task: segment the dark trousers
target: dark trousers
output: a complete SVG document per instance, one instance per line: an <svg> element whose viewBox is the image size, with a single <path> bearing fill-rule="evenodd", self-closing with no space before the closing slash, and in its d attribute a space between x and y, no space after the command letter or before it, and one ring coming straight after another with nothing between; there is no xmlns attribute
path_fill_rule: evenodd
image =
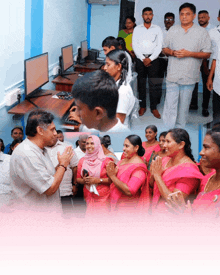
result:
<svg viewBox="0 0 220 275"><path fill-rule="evenodd" d="M220 97L213 89L213 124L218 123L220 123Z"/></svg>
<svg viewBox="0 0 220 275"><path fill-rule="evenodd" d="M146 81L148 76L149 93L150 97L150 109L153 110L157 109L157 106L160 102L161 97L162 93L162 83L159 58L158 58L150 63L152 64L148 67L144 66L143 62L137 58L136 59L136 70L138 74L138 87L139 99L141 100L140 105L140 107L146 108Z"/></svg>
<svg viewBox="0 0 220 275"><path fill-rule="evenodd" d="M202 75L203 89L203 99L202 108L204 109L208 109L210 97L210 92L207 88L206 85L208 77L208 76L204 71L204 69L203 64L200 69ZM193 91L191 103L190 105L197 106L198 106L198 84L197 82Z"/></svg>

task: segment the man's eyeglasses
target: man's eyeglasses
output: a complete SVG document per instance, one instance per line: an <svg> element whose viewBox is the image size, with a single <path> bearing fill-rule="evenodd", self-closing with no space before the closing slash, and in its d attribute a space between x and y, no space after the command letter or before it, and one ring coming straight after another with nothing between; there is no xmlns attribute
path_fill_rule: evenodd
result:
<svg viewBox="0 0 220 275"><path fill-rule="evenodd" d="M174 19L172 18L166 18L165 21L174 21Z"/></svg>

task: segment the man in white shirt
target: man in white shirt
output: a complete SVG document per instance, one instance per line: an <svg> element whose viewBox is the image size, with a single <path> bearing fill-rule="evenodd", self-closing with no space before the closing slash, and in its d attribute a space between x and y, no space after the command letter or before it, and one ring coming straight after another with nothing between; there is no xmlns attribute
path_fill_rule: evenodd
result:
<svg viewBox="0 0 220 275"><path fill-rule="evenodd" d="M138 26L134 29L132 40L132 46L136 56L136 68L138 75L138 85L139 99L141 100L140 105L139 115L142 116L146 111L146 78L148 77L149 90L150 98L150 106L152 114L157 118L161 118L156 106L160 103L162 92L162 80L160 76L160 62L158 57L162 50L163 35L160 27L155 25L151 23L153 19L153 10L149 7L145 7L142 12L142 16L144 23Z"/></svg>
<svg viewBox="0 0 220 275"><path fill-rule="evenodd" d="M212 32L212 38L211 36L212 42L212 63L209 76L208 77L207 83L207 87L209 91L213 90L213 124L219 123L220 119L220 28L219 26L216 28L211 30L210 32ZM219 22L220 20L220 10L219 12ZM213 79L214 76L214 81Z"/></svg>
<svg viewBox="0 0 220 275"><path fill-rule="evenodd" d="M209 115L208 109L210 97L210 92L207 88L206 85L209 73L209 62L212 62L208 59L203 59L203 61L200 70L202 75L203 87L203 97L202 110L202 114L204 117L208 117ZM208 31L215 27L213 25L209 23L210 17L208 11L204 10L202 10L198 12L198 22L200 26L204 28ZM198 85L199 83L197 82L193 91L192 98L190 106L191 111L192 110L197 110L198 108Z"/></svg>
<svg viewBox="0 0 220 275"><path fill-rule="evenodd" d="M16 198L16 202L24 207L28 210L31 209L35 211L60 211L61 204L58 189L69 164L73 156L73 150L71 146L67 147L64 151L62 155L59 153L57 154L58 164L55 170L45 147L54 145L57 141L57 134L55 126L53 122L54 116L46 111L38 109L30 113L27 120L26 131L27 138L23 142L19 144L13 152L10 163L10 175L12 183L13 192Z"/></svg>
<svg viewBox="0 0 220 275"><path fill-rule="evenodd" d="M167 12L164 16L164 22L165 28L163 30L163 42L167 34L169 29L174 25L175 21L175 15L173 13L169 12ZM162 80L167 73L168 60L168 57L162 52L159 57L160 57L160 60L161 74Z"/></svg>
<svg viewBox="0 0 220 275"><path fill-rule="evenodd" d="M209 58L211 51L211 41L208 32L203 28L194 24L193 20L196 18L196 8L194 4L188 3L183 3L179 9L179 16L181 24L171 27L164 41L163 50L168 57L168 65L166 83L166 95L163 113L163 120L166 127L170 129L176 127L181 128L185 128L187 120L192 93L195 86L195 83L199 81L199 75L202 59Z"/></svg>
<svg viewBox="0 0 220 275"><path fill-rule="evenodd" d="M0 207L5 204L7 204L10 200L12 195L12 191L10 175L10 160L11 156L3 153L4 149L4 147L1 141L0 139L0 141L0 182Z"/></svg>
<svg viewBox="0 0 220 275"><path fill-rule="evenodd" d="M86 141L88 137L88 135L86 134L81 134L79 137L79 142L78 140L79 146L74 150L78 158L79 161L83 156L84 158L86 151Z"/></svg>
<svg viewBox="0 0 220 275"><path fill-rule="evenodd" d="M61 201L63 207L63 211L69 210L69 208L72 209L73 203L73 195L75 195L77 191L75 186L76 184L76 177L78 161L78 158L73 149L74 154L69 164L61 182L60 185L59 189ZM55 168L59 164L57 156L58 152L62 154L67 146L70 146L64 142L59 141L58 139L56 143L54 146L46 148L49 154L51 160Z"/></svg>

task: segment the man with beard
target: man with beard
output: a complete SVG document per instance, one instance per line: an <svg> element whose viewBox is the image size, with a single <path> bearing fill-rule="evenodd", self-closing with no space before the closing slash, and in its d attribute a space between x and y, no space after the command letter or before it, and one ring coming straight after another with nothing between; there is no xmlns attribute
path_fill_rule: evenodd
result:
<svg viewBox="0 0 220 275"><path fill-rule="evenodd" d="M27 120L26 131L27 138L20 144L15 149L11 158L10 165L10 175L12 183L13 192L17 202L23 205L28 209L40 211L59 211L61 204L58 189L69 164L73 156L73 150L71 146L66 147L62 155L58 152L57 154L58 164L55 170L45 147L48 146L50 147L55 145L57 141L57 134L55 126L53 122L55 116L45 111L39 109L30 113Z"/></svg>
<svg viewBox="0 0 220 275"><path fill-rule="evenodd" d="M162 83L160 75L160 62L158 57L161 52L162 48L163 36L161 28L151 23L153 19L153 10L149 7L145 7L142 12L142 16L144 23L138 26L134 29L132 41L132 46L136 56L136 68L138 75L138 87L139 99L141 100L140 105L139 115L142 116L146 111L146 78L148 77L149 90L150 98L150 108L152 113L155 117L159 119L161 118L160 114L157 109L157 105L160 103L160 99L162 94Z"/></svg>
<svg viewBox="0 0 220 275"><path fill-rule="evenodd" d="M211 62L211 60L205 59L204 58L200 69L202 75L203 87L203 97L202 110L202 114L204 117L208 117L209 115L208 109L210 97L210 92L207 88L206 85L209 73L209 62ZM211 24L209 22L210 19L208 11L204 10L202 10L198 12L198 22L200 26L204 28L208 31L214 28L215 27ZM198 82L197 82L193 91L192 100L191 99L190 109L193 110L197 110L198 108Z"/></svg>

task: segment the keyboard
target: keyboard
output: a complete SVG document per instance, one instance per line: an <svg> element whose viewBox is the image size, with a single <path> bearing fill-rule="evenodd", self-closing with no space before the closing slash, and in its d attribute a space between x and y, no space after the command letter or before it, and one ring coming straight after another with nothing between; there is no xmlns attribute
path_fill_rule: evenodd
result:
<svg viewBox="0 0 220 275"><path fill-rule="evenodd" d="M70 108L64 115L62 118L62 120L63 124L76 125L76 126L79 125L79 122L78 122L74 120L69 120L69 116L70 114L69 110L74 106L75 106L75 105L74 101Z"/></svg>
<svg viewBox="0 0 220 275"><path fill-rule="evenodd" d="M74 99L73 98L72 94L71 93L71 92L62 91L56 94L56 97L57 95L59 99L70 100Z"/></svg>

